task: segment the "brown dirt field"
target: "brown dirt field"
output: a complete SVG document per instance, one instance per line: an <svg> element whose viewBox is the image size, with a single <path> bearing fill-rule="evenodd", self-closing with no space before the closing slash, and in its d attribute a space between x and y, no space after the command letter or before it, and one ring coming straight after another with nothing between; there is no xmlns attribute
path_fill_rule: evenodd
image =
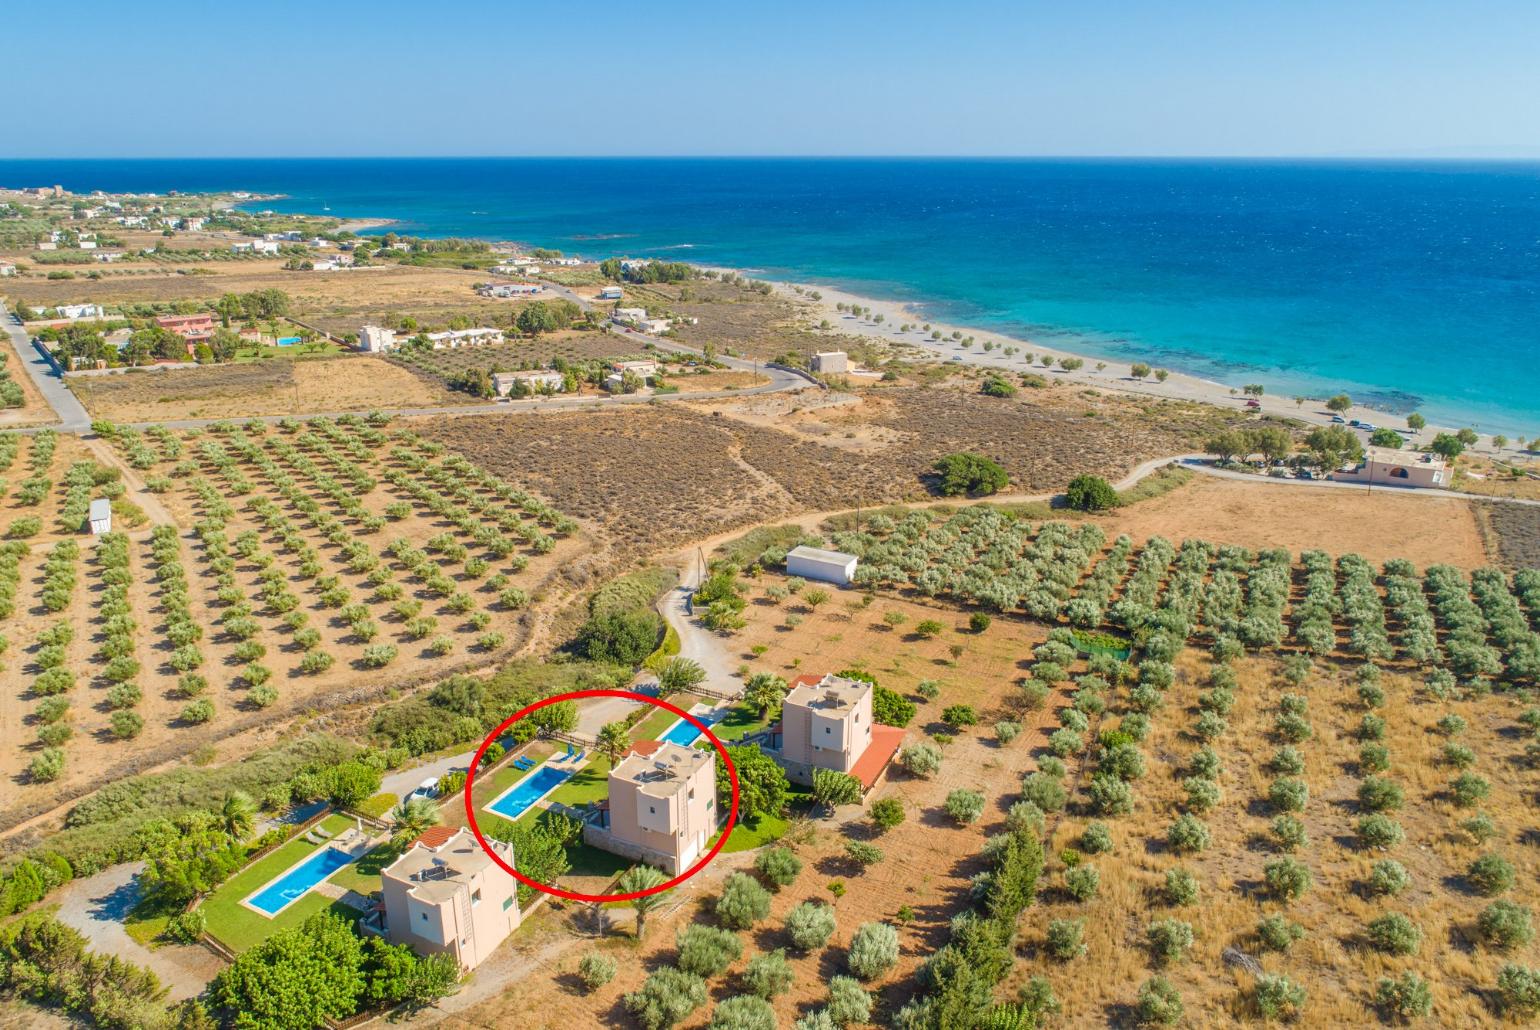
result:
<svg viewBox="0 0 1540 1030"><path fill-rule="evenodd" d="M1096 520L1113 536L1124 531L1137 540L1159 534L1177 543L1188 537L1251 547L1284 547L1295 553L1317 547L1334 554L1358 553L1375 564L1399 556L1422 566L1442 561L1470 569L1488 562L1470 505L1458 501L1401 495L1387 491L1367 492L1245 483L1200 475L1184 487Z"/></svg>
<svg viewBox="0 0 1540 1030"><path fill-rule="evenodd" d="M1470 506L1489 545L1489 551L1496 562L1512 572L1522 568L1540 568L1540 507L1504 503L1476 502Z"/></svg>
<svg viewBox="0 0 1540 1030"><path fill-rule="evenodd" d="M58 423L58 417L41 395L8 337L0 343L0 352L5 360L4 368L9 372L10 378L20 386L24 397L24 405L18 408L0 409L0 428Z"/></svg>
<svg viewBox="0 0 1540 1030"><path fill-rule="evenodd" d="M745 957L709 984L711 1001L680 1027L704 1028L715 1003L740 992L734 975L752 955L788 945L781 925L787 911L805 899L817 899L833 905L839 924L827 948L808 955L787 953L797 977L790 992L774 1001L782 1027L822 1004L829 977L847 973L844 951L857 927L869 921L895 921L900 906L909 905L916 917L901 928L899 965L869 986L875 998L874 1024L883 1026L911 995L913 971L943 942L948 920L965 906L966 879L983 867L977 856L986 835L998 831L1021 774L1034 766L1030 751L1044 739L1030 728L1007 747L996 745L990 726L1008 710L1001 702L1031 647L1047 635L1042 627L1019 620L1000 620L982 635L961 631L924 642L890 630L880 619L887 609L902 610L912 622L928 617L962 625L956 611L885 598L863 609L856 591L835 590L829 603L812 610L794 600L779 608L767 603L762 588L782 578L766 576L754 582L747 627L730 639L754 670L789 675L862 664L884 684L907 692L923 678L942 681L941 699L924 705L908 731L912 741L937 728L940 709L950 703L979 705L982 724L945 745L943 766L935 778L923 781L894 770L867 798L898 797L905 802L907 821L877 839L853 806L834 819L812 820L813 838L795 846L805 865L797 881L776 893L769 918L744 934ZM618 1003L621 995L639 985L649 970L674 959L674 931L692 922L712 923L709 905L727 871L752 864L752 853L721 858L685 889L677 908L649 917L646 941L636 948L627 912L616 912L617 922L628 927L603 945L621 964L617 979L590 997L573 987L575 967L587 947L577 939L553 962L544 962L501 997L439 1021L439 1026L461 1028L509 1025L509 1005L515 996L524 1022L540 1027L631 1025ZM989 802L984 817L974 826L958 827L940 810L946 794L959 786L983 790ZM863 872L851 866L842 849L849 839L873 840L886 852L884 860ZM946 648L956 640L967 646L955 665ZM784 629L784 616L794 611L805 620L793 630ZM826 886L839 879L848 891L837 899ZM1047 706L1028 720L1049 721ZM749 650L758 644L770 648L759 658Z"/></svg>
<svg viewBox="0 0 1540 1030"><path fill-rule="evenodd" d="M465 404L475 400L371 354L328 358L296 359L277 357L259 361L150 372L70 377L70 386L93 416L118 422L161 421L189 418L235 418L258 415L304 415L319 411L363 411L376 408Z"/></svg>
<svg viewBox="0 0 1540 1030"><path fill-rule="evenodd" d="M1467 891L1464 868L1484 850L1502 854L1518 867L1517 888L1506 897L1532 908L1540 899L1527 798L1535 779L1517 760L1524 746L1514 720L1524 706L1517 699L1497 696L1440 704L1420 694L1409 680L1386 676L1386 745L1393 759L1389 776L1406 788L1406 806L1393 814L1406 830L1406 841L1382 854L1359 851L1352 830L1359 816L1356 724L1364 711L1347 676L1321 671L1303 687L1315 736L1301 745L1311 797L1302 816L1313 843L1295 856L1312 869L1314 888L1287 907L1266 895L1262 867L1278 855L1267 834L1273 811L1265 796L1273 775L1264 765L1279 743L1270 736L1281 682L1266 659L1238 662L1244 700L1230 713L1228 730L1214 746L1224 764L1221 805L1204 817L1214 842L1198 856L1174 856L1164 842L1166 828L1183 810L1181 779L1197 741L1187 734L1209 663L1190 650L1179 663L1179 679L1144 746L1147 774L1135 783L1135 809L1129 816L1108 819L1116 845L1110 854L1088 858L1101 872L1101 892L1091 902L1077 903L1062 889L1063 863L1051 858L1039 904L1025 914L1020 981L1033 971L1049 976L1071 1026L1121 1022L1144 979L1157 971L1144 944L1145 927L1156 918L1190 921L1197 937L1189 959L1163 972L1180 990L1192 1025L1225 1025L1246 1017L1250 977L1224 964L1219 953L1229 945L1258 958L1269 972L1284 972L1310 992L1301 1023L1325 1026L1365 1025L1376 1021L1371 999L1377 978L1412 969L1432 983L1435 1025L1490 1024L1494 1018L1483 997L1504 961L1524 961L1528 948L1508 957L1475 943L1474 917L1489 902ZM1499 835L1483 850L1455 826L1470 814L1454 808L1443 793L1454 772L1438 758L1445 738L1432 730L1435 721L1451 710L1465 716L1471 727L1459 738L1479 755L1474 771L1492 781L1492 795L1481 807L1498 823ZM1395 959L1371 949L1361 936L1367 922L1390 911L1407 914L1423 929L1422 947L1416 956ZM1067 965L1036 954L1047 925L1054 918L1085 918L1088 956ZM1259 918L1277 912L1304 926L1309 935L1284 956L1261 951L1252 931ZM1403 862L1413 885L1398 898L1376 899L1358 889L1374 860L1384 857ZM1190 868L1201 882L1198 906L1170 909L1156 894L1166 870L1177 864ZM1051 839L1050 856L1075 845L1090 816L1066 817Z"/></svg>
<svg viewBox="0 0 1540 1030"><path fill-rule="evenodd" d="M1084 402L1040 403L1036 397L996 403L948 389L897 388L862 398L858 407L815 408L793 422L794 433L775 428L775 419L753 414L790 403L780 397L708 402L699 408L659 404L619 411L540 415L492 415L427 423L424 433L461 450L482 466L523 476L561 508L591 521L626 553L662 551L687 542L798 511L827 511L862 505L930 499L924 480L938 456L969 445L999 458L1022 491L1059 491L1074 474L1089 471L1117 479L1140 460L1185 449L1184 423L1174 418L1149 429L1123 402L1104 400L1098 418L1083 418ZM850 441L861 442L861 456L852 459Z"/></svg>

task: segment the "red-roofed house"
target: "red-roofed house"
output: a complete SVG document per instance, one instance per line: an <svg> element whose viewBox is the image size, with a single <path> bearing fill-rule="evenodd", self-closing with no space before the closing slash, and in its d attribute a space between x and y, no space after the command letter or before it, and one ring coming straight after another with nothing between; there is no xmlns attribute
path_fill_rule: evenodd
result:
<svg viewBox="0 0 1540 1030"><path fill-rule="evenodd" d="M214 318L208 314L164 316L156 318L157 326L181 336L190 343L205 341L212 337L214 330Z"/></svg>
<svg viewBox="0 0 1540 1030"><path fill-rule="evenodd" d="M870 683L836 676L802 674L793 679L783 704L781 721L753 739L763 751L784 768L789 779L810 786L815 769L830 769L857 777L867 791L879 780L903 740L903 729L875 725L872 706L873 688Z"/></svg>

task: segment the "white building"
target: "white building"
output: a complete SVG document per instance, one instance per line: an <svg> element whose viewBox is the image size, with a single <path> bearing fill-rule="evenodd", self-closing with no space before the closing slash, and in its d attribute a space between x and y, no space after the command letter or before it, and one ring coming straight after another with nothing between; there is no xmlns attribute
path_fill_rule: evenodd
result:
<svg viewBox="0 0 1540 1030"><path fill-rule="evenodd" d="M205 223L205 218L184 218L181 224L181 228L185 231L195 232L203 230Z"/></svg>
<svg viewBox="0 0 1540 1030"><path fill-rule="evenodd" d="M857 556L803 545L795 548L788 553L786 560L787 575L842 585L851 584L858 562Z"/></svg>
<svg viewBox="0 0 1540 1030"><path fill-rule="evenodd" d="M574 257L561 257L550 260L550 263L563 267L574 267L582 264L581 259Z"/></svg>
<svg viewBox="0 0 1540 1030"><path fill-rule="evenodd" d="M564 392L565 378L562 373L549 370L522 371L493 373L491 377L492 383L497 396L506 397L512 393L515 383L522 383L531 392L536 392L544 388L548 388L555 392Z"/></svg>
<svg viewBox="0 0 1540 1030"><path fill-rule="evenodd" d="M103 308L97 304L78 304L76 305L57 305L55 309L58 313L58 317L75 320L84 319L100 319L105 317Z"/></svg>
<svg viewBox="0 0 1540 1030"><path fill-rule="evenodd" d="M621 307L614 310L612 317L617 322L633 325L646 321L647 317L647 309L639 307Z"/></svg>
<svg viewBox="0 0 1540 1030"><path fill-rule="evenodd" d="M7 277L14 276L17 270L14 264L7 262L0 262L0 277Z"/></svg>
<svg viewBox="0 0 1540 1030"><path fill-rule="evenodd" d="M426 334L434 349L456 349L460 347L503 343L505 338L502 330L491 327L478 327L460 330L449 330Z"/></svg>
<svg viewBox="0 0 1540 1030"><path fill-rule="evenodd" d="M844 373L848 371L848 358L846 352L840 351L814 353L812 361L812 370L816 373Z"/></svg>
<svg viewBox="0 0 1540 1030"><path fill-rule="evenodd" d="M477 287L477 293L482 296L492 298L505 298L536 295L543 291L543 287L537 284L521 283L486 283Z"/></svg>
<svg viewBox="0 0 1540 1030"><path fill-rule="evenodd" d="M382 353L395 349L397 345L397 335L394 330L375 326L363 326L359 333L359 346L362 351L373 353Z"/></svg>
<svg viewBox="0 0 1540 1030"><path fill-rule="evenodd" d="M88 521L90 532L94 535L100 535L111 532L112 524L110 500L104 498L95 498L90 502L88 514Z"/></svg>
<svg viewBox="0 0 1540 1030"><path fill-rule="evenodd" d="M77 242L78 248L84 250L94 250L99 246L95 240L86 239L82 239Z"/></svg>
<svg viewBox="0 0 1540 1030"><path fill-rule="evenodd" d="M623 296L623 292L621 286L605 286L600 289L598 296L599 300L620 300Z"/></svg>
<svg viewBox="0 0 1540 1030"><path fill-rule="evenodd" d="M612 371L621 375L630 371L645 381L656 377L659 370L657 362L649 360L617 361L611 364Z"/></svg>
<svg viewBox="0 0 1540 1030"><path fill-rule="evenodd" d="M231 248L233 252L248 252L275 255L279 253L279 245L276 241L260 240L253 240L234 243Z"/></svg>

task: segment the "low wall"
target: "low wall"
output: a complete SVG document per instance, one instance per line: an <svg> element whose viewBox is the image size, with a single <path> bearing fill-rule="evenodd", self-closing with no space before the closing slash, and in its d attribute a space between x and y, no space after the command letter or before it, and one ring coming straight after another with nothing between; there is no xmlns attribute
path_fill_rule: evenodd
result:
<svg viewBox="0 0 1540 1030"><path fill-rule="evenodd" d="M631 842L621 840L610 831L591 823L584 823L583 835L585 843L609 852L628 858L657 866L672 876L680 871L672 855L656 851Z"/></svg>

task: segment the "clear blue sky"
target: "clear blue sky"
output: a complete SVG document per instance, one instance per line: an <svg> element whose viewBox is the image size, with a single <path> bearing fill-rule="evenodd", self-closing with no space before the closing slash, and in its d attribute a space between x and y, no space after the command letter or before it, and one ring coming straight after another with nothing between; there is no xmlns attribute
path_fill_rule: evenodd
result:
<svg viewBox="0 0 1540 1030"><path fill-rule="evenodd" d="M78 0L69 4L8 4L0 65L8 107L2 156L619 155L795 154L1540 156L1540 3L1535 0L1208 0L1033 0L712 2L655 0L531 3L448 0L276 0L266 3Z"/></svg>

